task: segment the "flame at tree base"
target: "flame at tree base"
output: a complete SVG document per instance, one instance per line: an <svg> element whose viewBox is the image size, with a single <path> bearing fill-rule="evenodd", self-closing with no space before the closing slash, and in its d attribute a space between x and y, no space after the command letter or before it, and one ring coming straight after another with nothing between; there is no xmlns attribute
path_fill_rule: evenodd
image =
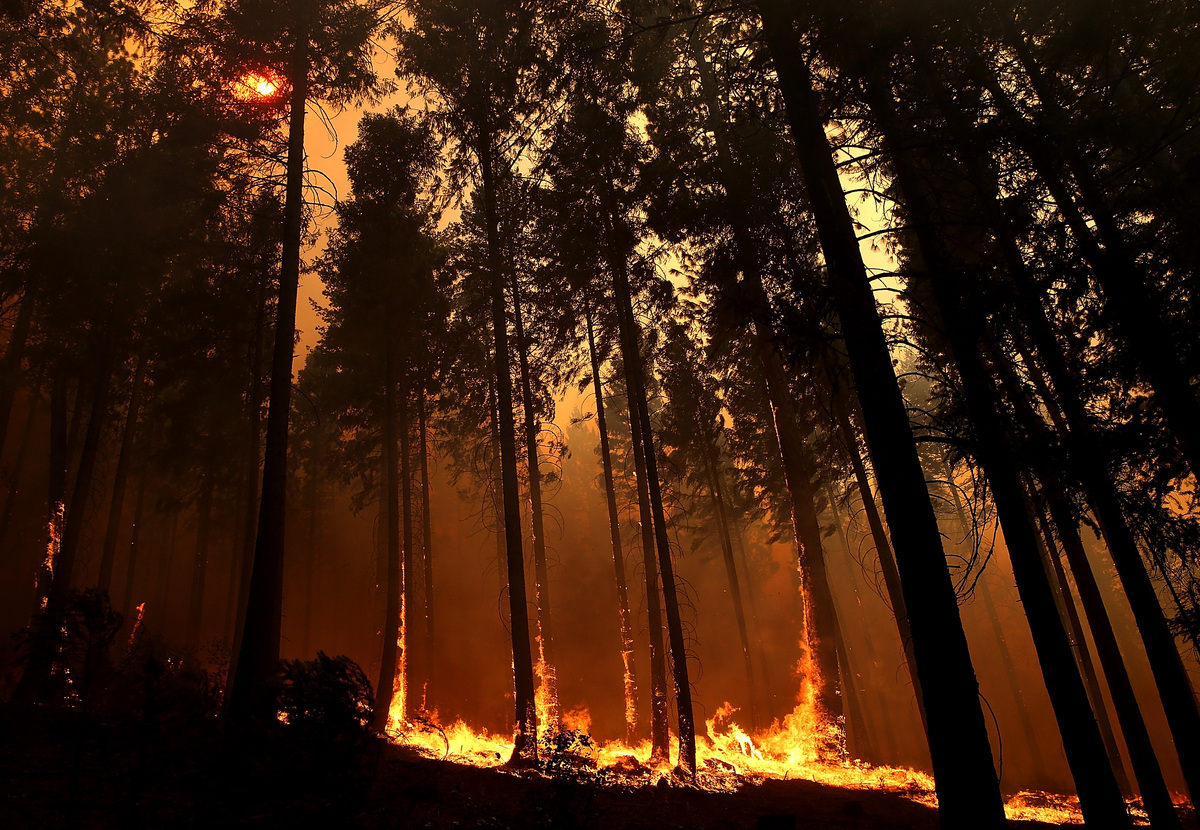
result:
<svg viewBox="0 0 1200 830"><path fill-rule="evenodd" d="M810 708L802 704L782 720L751 736L731 718L737 710L726 702L706 724L706 735L698 735L696 779L684 780L668 763L650 762L651 742L593 741L588 733L590 717L585 709L562 713L563 726L555 732L543 731L539 737L540 769L543 773L581 776L600 786L640 787L664 783L726 793L769 780L800 779L837 787L894 793L933 808L937 803L932 775L900 767L874 766L827 749L839 745L836 725L822 723L813 717ZM461 721L442 727L435 712L415 716L411 721L389 723L388 739L429 756L483 768L502 768L513 752L513 738L474 729ZM1083 824L1077 797L1026 791L1011 797L1005 805L1008 818L1059 824ZM1138 824L1146 823L1144 814L1135 803L1130 811ZM672 736L672 759L677 757L678 743Z"/></svg>

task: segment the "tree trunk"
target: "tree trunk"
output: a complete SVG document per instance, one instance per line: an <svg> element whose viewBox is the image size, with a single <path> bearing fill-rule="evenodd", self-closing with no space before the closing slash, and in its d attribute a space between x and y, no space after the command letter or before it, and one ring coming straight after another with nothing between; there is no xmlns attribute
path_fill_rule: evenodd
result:
<svg viewBox="0 0 1200 830"><path fill-rule="evenodd" d="M74 565L83 529L97 459L107 417L107 403L110 391L112 371L112 346L106 342L101 348L89 415L81 449L80 459L63 527L62 538L50 593L48 608L60 608L72 586L75 577Z"/></svg>
<svg viewBox="0 0 1200 830"><path fill-rule="evenodd" d="M1153 827L1164 830L1180 827L1180 822L1161 770L1110 620L1078 532L1078 526L1068 506L1057 490L1046 487L1051 517L1070 567L1093 638L1142 798Z"/></svg>
<svg viewBox="0 0 1200 830"><path fill-rule="evenodd" d="M421 480L422 526L422 551L424 582L424 614L426 641L426 649L424 679L425 683L422 710L433 711L437 708L434 693L437 688L436 679L437 660L433 602L433 557L430 479L428 457L429 440L426 415L426 402L427 390L423 384L418 401L419 457Z"/></svg>
<svg viewBox="0 0 1200 830"><path fill-rule="evenodd" d="M199 647L208 564L208 554L214 493L214 476L211 468L204 473L197 510L197 540L193 563L185 643L188 651L194 653Z"/></svg>
<svg viewBox="0 0 1200 830"><path fill-rule="evenodd" d="M1032 776L1039 786L1046 786L1051 779L1050 774L1044 763L1039 740L1029 712L1029 705L1025 699L1020 682L995 603L994 598L985 575L981 575L976 583L992 633L998 649L999 661L1003 667L1010 691L1015 703L1017 716L1021 726L1023 739L1032 763Z"/></svg>
<svg viewBox="0 0 1200 830"><path fill-rule="evenodd" d="M847 574L851 595L861 617L862 602L856 572L859 567L852 554L847 523L839 512L831 486L827 484L825 492L842 547L846 554ZM884 696L880 693L878 702L881 708L877 710L868 705L864 707L864 712L871 712L871 725L877 725L882 735L875 734L872 728L871 735L876 753L882 749L878 744L879 739L885 740L889 753L898 747L890 719L886 714L887 708ZM879 669L879 662L874 646L872 637L868 634L863 641L867 659L876 675ZM864 682L855 687L864 699L868 699L867 688L868 683ZM881 757L877 756L873 759L876 764L882 763ZM861 673L854 673L851 677L862 677Z"/></svg>
<svg viewBox="0 0 1200 830"><path fill-rule="evenodd" d="M662 593L658 570L653 512L650 500L644 449L641 439L640 415L627 383L631 439L638 497L640 526L650 648L651 696L651 761L669 762L670 742L666 663L666 648L663 637L664 630L661 605Z"/></svg>
<svg viewBox="0 0 1200 830"><path fill-rule="evenodd" d="M617 594L621 644L620 656L622 661L626 742L632 746L638 738L638 701L634 646L633 623L629 602L624 557L605 410L600 358L596 347L591 307L585 290L585 316L601 453L602 466Z"/></svg>
<svg viewBox="0 0 1200 830"><path fill-rule="evenodd" d="M516 454L514 409L510 368L504 281L501 259L494 176L491 128L484 127L477 148L482 176L488 267L491 279L491 301L499 435L503 500L504 527L515 688L516 726L513 754L509 763L518 764L537 760L537 718L532 657L530 647Z"/></svg>
<svg viewBox="0 0 1200 830"><path fill-rule="evenodd" d="M909 145L919 138L903 126L893 106L890 89L871 81L866 88L868 103L888 144L898 186L903 193L906 210L938 309L961 382L968 416L975 430L974 453L990 484L1021 600L1030 626L1047 690L1050 696L1085 818L1102 826L1127 827L1131 824L1067 637L1055 604L1054 594L1038 550L1037 535L1027 510L1020 474L1013 459L1013 447L1001 418L1000 400L979 355L984 328L981 316L959 292L960 278L952 258L935 230L937 218L933 202Z"/></svg>
<svg viewBox="0 0 1200 830"><path fill-rule="evenodd" d="M44 609L49 596L60 545L65 511L67 468L67 381L61 377L54 380L51 389L49 434L47 512L46 517L46 553L35 580L35 601L37 610Z"/></svg>
<svg viewBox="0 0 1200 830"><path fill-rule="evenodd" d="M714 512L718 520L718 529L731 600L733 604L735 621L737 625L746 676L748 699L750 703L751 727L752 731L758 731L760 721L757 705L757 692L754 676L747 623L735 560L731 535L718 473L715 465L710 456L707 466L709 489Z"/></svg>
<svg viewBox="0 0 1200 830"><path fill-rule="evenodd" d="M622 354L632 406L638 410L638 424L646 469L646 479L652 512L667 622L679 729L679 767L685 776L695 775L696 759L695 726L687 664L687 653L662 498L653 433L650 422L646 389L639 344L640 339L634 314L624 255L614 243L611 258L614 269L613 280L621 337ZM615 218L610 213L610 232L615 238Z"/></svg>
<svg viewBox="0 0 1200 830"><path fill-rule="evenodd" d="M307 22L298 11L297 40L292 49L290 74L293 84L289 108L289 125L282 255L276 315L260 509L243 628L230 676L228 707L229 715L240 720L256 716L273 719L275 706L269 681L278 668L282 617L283 569L285 549L287 450L295 324L303 224L304 120L308 94L309 70Z"/></svg>
<svg viewBox="0 0 1200 830"><path fill-rule="evenodd" d="M316 477L313 470L309 470L305 488L307 505L308 531L306 542L306 554L304 564L304 604L300 653L306 660L311 653L311 647L314 598L314 586L316 565L319 504L320 497Z"/></svg>
<svg viewBox="0 0 1200 830"><path fill-rule="evenodd" d="M133 604L135 578L139 557L141 536L143 531L143 522L146 487L150 475L149 468L149 457L153 442L153 426L145 441L145 449L141 452L142 457L135 500L124 592L121 604L121 612L127 619Z"/></svg>
<svg viewBox="0 0 1200 830"><path fill-rule="evenodd" d="M841 434L844 447L847 451L855 478L855 482L872 537L888 597L895 619L916 701L918 711L924 731L928 732L927 721L919 679L915 667L915 658L908 614L894 556L878 510L858 444L857 434L852 426L843 401L835 401L832 406L836 424Z"/></svg>
<svg viewBox="0 0 1200 830"><path fill-rule="evenodd" d="M1074 373L1070 369L1040 299L1041 294L1027 268L997 199L995 181L982 179L987 166L975 162L973 169L980 180L989 214L997 229L996 239L1022 302L1022 319L1057 395L1045 395L1046 403L1067 446L1073 473L1081 484L1099 524L1135 618L1166 714L1187 786L1191 793L1200 792L1200 745L1189 736L1200 734L1200 712L1189 680L1157 596L1107 470L1109 456L1086 408ZM1026 150L1078 238L1086 255L1089 251L1094 268L1103 267L1103 257L1041 142L1031 141ZM976 66L976 75L985 82L1003 112L1010 119L1021 119L992 74ZM1040 373L1032 359L1027 363L1036 382Z"/></svg>
<svg viewBox="0 0 1200 830"><path fill-rule="evenodd" d="M946 827L997 828L1007 826L975 678L933 507L926 489L925 478L867 274L834 162L808 68L801 54L786 8L777 0L759 2L765 36L775 67L829 274L833 297L863 413L865 432L875 466L894 547L913 636L913 649L924 703L941 820Z"/></svg>
<svg viewBox="0 0 1200 830"><path fill-rule="evenodd" d="M525 335L518 279L514 276L512 283L515 333L516 337L523 408L523 427L530 502L535 575L535 605L537 612L537 631L536 644L538 655L536 670L542 695L541 728L552 733L560 726L560 720L552 619L550 599L542 497L538 439L540 426L532 396L532 382L528 357L530 347Z"/></svg>
<svg viewBox="0 0 1200 830"><path fill-rule="evenodd" d="M0 518L0 549L6 549L4 543L9 528L19 492L19 486L24 469L33 428L35 424L39 401L36 395L31 394L28 403L28 411L22 431L17 455L10 473L10 485L6 496L3 514Z"/></svg>
<svg viewBox="0 0 1200 830"><path fill-rule="evenodd" d="M1053 536L1045 516L1045 510L1031 481L1027 477L1026 482L1032 503L1031 507L1039 527L1045 566L1051 576L1051 582L1056 588L1055 594L1059 601L1060 612L1064 617L1079 667L1116 780L1123 797L1128 797L1132 792L1124 764L1105 704L1099 681L1075 603L1060 560Z"/></svg>
<svg viewBox="0 0 1200 830"><path fill-rule="evenodd" d="M103 545L98 586L102 591L109 592L120 528L126 487L136 434L146 362L145 349L139 353L134 373L110 502L108 521Z"/></svg>
<svg viewBox="0 0 1200 830"><path fill-rule="evenodd" d="M401 540L401 465L405 462L398 456L397 437L397 410L404 407L406 392L398 389L399 368L393 331L390 327L387 334L382 449L384 492L382 496L383 511L386 517L386 580L387 586L380 671L376 691L374 728L382 733L392 720L393 697L398 692L403 696L403 668L397 665L407 656L402 653L403 623L403 556ZM401 710L400 720L405 716Z"/></svg>
<svg viewBox="0 0 1200 830"><path fill-rule="evenodd" d="M35 303L33 293L27 289L22 297L8 342L4 357L0 365L0 450L6 442L8 426L18 387L20 383L21 367L25 352L25 344L31 329Z"/></svg>
<svg viewBox="0 0 1200 830"><path fill-rule="evenodd" d="M817 685L817 700L824 713L834 722L842 715L842 697L839 693L839 666L835 644L837 620L826 572L824 548L815 507L811 465L777 339L769 301L755 255L756 245L735 207L729 217L735 241L737 262L744 279L740 286L726 286L730 291L742 289L749 304L746 319L752 332L755 351L761 364L791 507L793 529L797 541L806 627L805 638L810 655L815 659L815 674L821 680ZM693 37L693 58L697 65L706 102L709 125L715 135L722 183L735 205L744 202L747 177L734 161L719 103L715 79L697 39Z"/></svg>
<svg viewBox="0 0 1200 830"><path fill-rule="evenodd" d="M226 612L226 639L231 645L231 666L236 665L244 625L254 558L253 554L259 507L258 491L261 442L262 380L260 373L262 363L264 316L263 303L260 301L249 355L250 373L247 400L247 441L243 482L244 486L241 541L231 561L229 607Z"/></svg>
<svg viewBox="0 0 1200 830"><path fill-rule="evenodd" d="M763 692L766 704L767 722L772 722L776 719L775 696L772 688L770 668L765 646L765 635L758 611L757 594L749 564L742 530L734 513L730 510L729 522L732 530L732 538L738 550L739 558L745 578L746 592L750 605L752 622L756 637L760 643L759 654Z"/></svg>
<svg viewBox="0 0 1200 830"><path fill-rule="evenodd" d="M404 371L399 401L400 431L400 491L402 526L402 575L400 661L396 671L400 672L402 696L399 714L406 722L411 716L412 667L410 634L416 630L415 622L413 541L411 446L412 433L409 404L410 390L407 371Z"/></svg>

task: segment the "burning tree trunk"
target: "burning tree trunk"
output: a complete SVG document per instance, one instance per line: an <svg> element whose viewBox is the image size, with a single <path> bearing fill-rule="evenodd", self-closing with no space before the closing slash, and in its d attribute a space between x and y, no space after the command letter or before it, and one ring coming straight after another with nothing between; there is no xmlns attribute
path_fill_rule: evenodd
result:
<svg viewBox="0 0 1200 830"><path fill-rule="evenodd" d="M13 695L14 701L25 703L41 701L46 696L57 649L58 636L65 604L72 586L76 554L83 529L83 524L107 411L107 401L110 389L112 357L112 344L106 341L101 348L96 370L91 406L70 502L61 521L61 538L57 537L56 529L63 508L61 498L52 492L59 486L56 471L51 471L51 493L50 542L47 553L49 568L45 570L48 583L45 590L38 590L46 598L43 612L36 624L25 669ZM51 450L52 463L57 464L56 452ZM61 482L62 492L66 491L65 475Z"/></svg>
<svg viewBox="0 0 1200 830"><path fill-rule="evenodd" d="M146 351L142 350L138 356L132 384L112 491L107 527L102 550L98 587L103 591L109 592L120 528L125 494L137 428L146 363Z"/></svg>
<svg viewBox="0 0 1200 830"><path fill-rule="evenodd" d="M629 601L619 517L613 475L611 454L606 420L600 358L596 347L591 309L588 296L585 290L585 316L601 453L611 548L614 564L619 616L625 710L626 740L631 746L638 737L637 683L634 655L633 624Z"/></svg>
<svg viewBox="0 0 1200 830"><path fill-rule="evenodd" d="M482 177L487 256L487 264L491 279L491 302L499 436L503 500L504 526L515 687L516 732L511 763L521 763L537 759L537 719L532 658L530 648L515 440L515 429L503 271L501 267L491 131L483 127L477 149Z"/></svg>
<svg viewBox="0 0 1200 830"><path fill-rule="evenodd" d="M679 728L679 766L685 775L694 775L696 763L695 729L687 664L687 656L661 491L653 433L650 423L646 389L640 351L638 330L634 314L624 254L619 245L613 243L611 261L613 268L614 293L621 336L621 347L631 407L637 410L638 430L633 439L641 443L646 471L646 480L652 513L669 635ZM615 217L610 213L610 232L615 243Z"/></svg>
<svg viewBox="0 0 1200 830"><path fill-rule="evenodd" d="M434 690L438 687L435 681L437 657L435 647L436 642L434 624L433 595L433 555L430 482L428 456L429 440L426 415L427 384L423 384L418 400L418 414L419 461L421 478L422 548L424 583L424 612L426 643L423 706L424 710L431 711L436 708Z"/></svg>
<svg viewBox="0 0 1200 830"><path fill-rule="evenodd" d="M858 246L808 68L800 52L787 7L776 0L761 0L758 5L768 46L775 67L826 262L834 300L864 416L864 425L881 489L912 629L917 670L928 720L928 734L942 821L949 825L998 828L1006 823L975 677L951 579L942 550L940 534L868 276Z"/></svg>
<svg viewBox="0 0 1200 830"><path fill-rule="evenodd" d="M630 428L639 508L639 517L650 649L651 696L651 761L669 763L670 746L669 713L666 673L666 651L663 635L660 582L658 572L653 517L647 481L644 447L640 439L640 415L627 383Z"/></svg>
<svg viewBox="0 0 1200 830"><path fill-rule="evenodd" d="M541 729L554 732L560 722L552 618L549 589L540 470L538 436L540 428L532 395L532 382L529 363L529 344L525 335L518 279L514 277L512 286L514 323L519 365L519 373L523 403L523 432L526 454L535 572L535 607L537 611L537 631L536 644L538 656L534 672L539 680Z"/></svg>
<svg viewBox="0 0 1200 830"><path fill-rule="evenodd" d="M397 683L398 663L402 660L401 641L403 634L403 605L402 586L403 580L401 540L401 464L407 463L397 453L397 410L404 407L404 402L396 399L406 397L406 393L397 388L399 370L393 332L389 327L385 371L384 416L382 435L383 480L385 489L383 502L386 519L386 566L387 588L384 617L382 651L374 714L374 728L382 732L389 724L393 698L398 686L403 695L403 671Z"/></svg>
<svg viewBox="0 0 1200 830"><path fill-rule="evenodd" d="M842 714L842 698L838 690L839 675L835 629L838 624L826 573L824 550L814 503L811 468L775 331L769 299L764 287L753 237L737 212L737 206L745 202L746 176L734 161L719 101L716 80L704 54L699 37L692 38L692 56L698 68L708 116L708 124L715 136L721 181L734 207L729 216L736 247L737 265L744 278L740 286L726 286L730 290L742 289L749 308L746 321L751 329L755 351L761 365L792 513L792 526L797 541L806 629L805 638L810 655L815 659L818 703L826 716L835 722Z"/></svg>

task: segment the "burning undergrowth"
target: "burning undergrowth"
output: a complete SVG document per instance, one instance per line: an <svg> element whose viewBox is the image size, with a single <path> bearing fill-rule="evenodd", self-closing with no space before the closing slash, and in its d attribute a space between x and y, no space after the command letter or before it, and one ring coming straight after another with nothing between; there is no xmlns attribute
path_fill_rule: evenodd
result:
<svg viewBox="0 0 1200 830"><path fill-rule="evenodd" d="M933 778L925 772L895 767L873 766L849 756L843 749L838 727L813 716L812 710L802 704L787 716L751 736L733 718L738 710L726 703L707 721L704 736L698 736L697 770L693 779L668 763L652 762L649 740L633 746L623 741L599 741L590 736L586 711L565 712L560 725L539 734L537 770L512 770L506 765L513 751L513 738L477 730L460 721L445 726L438 723L436 713L419 715L403 723L393 723L387 735L392 742L444 761L516 774L563 778L600 787L633 790L647 787L691 788L716 793L732 793L770 781L801 780L847 789L891 793L930 807L936 807ZM1009 818L1057 824L1083 824L1077 797L1037 792L1021 792L1009 799L1005 807ZM1132 811L1137 823L1144 823L1144 814L1135 806ZM673 740L672 757L677 757L678 746Z"/></svg>

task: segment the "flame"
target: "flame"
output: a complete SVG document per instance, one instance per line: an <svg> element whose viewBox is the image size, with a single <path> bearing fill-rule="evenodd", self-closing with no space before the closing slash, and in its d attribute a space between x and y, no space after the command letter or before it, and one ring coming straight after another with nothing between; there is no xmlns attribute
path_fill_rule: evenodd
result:
<svg viewBox="0 0 1200 830"><path fill-rule="evenodd" d="M538 656L534 666L534 672L537 682L535 693L536 714L539 733L543 735L557 731L560 725L560 714L557 690L556 668L546 660L543 636L540 632L535 638Z"/></svg>
<svg viewBox="0 0 1200 830"><path fill-rule="evenodd" d="M385 730L389 735L394 730L400 730L400 724L405 723L407 690L406 609L407 598L402 591L400 599L400 621L397 639L397 665L393 680L393 691ZM401 574L402 585L404 576L402 569Z"/></svg>
<svg viewBox="0 0 1200 830"><path fill-rule="evenodd" d="M706 723L706 734L698 737L696 786L704 790L729 792L770 779L802 779L837 787L891 792L933 808L937 806L933 777L924 772L898 767L872 766L844 755L835 758L827 752L832 736L840 733L840 726L819 720L808 695L808 702L801 700L790 714L751 736L733 718L739 709L725 702ZM652 785L663 779L676 783L670 763L650 763L650 741L633 744L624 741L594 742L585 734L591 725L590 712L582 706L562 713L562 728L582 733L586 740L572 745L572 768L589 770L598 784L627 787ZM474 729L460 720L443 728L435 712L388 724L388 738L438 758L483 768L501 767L512 754L513 738ZM1082 816L1077 797L1027 791L1010 798L1005 807L1008 818L1059 824L1082 824ZM672 737L672 754L677 758L678 742Z"/></svg>
<svg viewBox="0 0 1200 830"><path fill-rule="evenodd" d="M131 649L135 643L144 615L146 602L144 601L136 607L136 618L131 633L129 643Z"/></svg>
<svg viewBox="0 0 1200 830"><path fill-rule="evenodd" d="M843 725L818 710L816 684L807 649L795 672L799 685L796 705L790 714L751 735L734 719L739 710L727 701L705 723L705 734L697 736L697 772L694 780L685 782L705 790L730 792L770 779L802 779L842 788L891 792L936 809L937 803L932 775L901 767L874 766L850 757L845 750ZM543 735L567 736L573 740L558 742L559 756L541 759L544 774L566 770L591 775L597 784L626 787L654 785L663 780L679 784L669 761L651 761L651 742L593 741L590 736L591 714L585 706L564 711L552 730L540 697L538 716ZM449 726L440 725L436 711L402 719L394 702L386 736L433 757L483 768L501 767L513 753L514 737L489 734L486 730L475 730L459 719ZM1009 819L1031 819L1054 824L1082 824L1082 816L1077 797L1025 791L1008 800L1005 809ZM553 669L538 661L539 680ZM678 757L678 740L672 736L672 757ZM1142 816L1134 806L1134 817Z"/></svg>

